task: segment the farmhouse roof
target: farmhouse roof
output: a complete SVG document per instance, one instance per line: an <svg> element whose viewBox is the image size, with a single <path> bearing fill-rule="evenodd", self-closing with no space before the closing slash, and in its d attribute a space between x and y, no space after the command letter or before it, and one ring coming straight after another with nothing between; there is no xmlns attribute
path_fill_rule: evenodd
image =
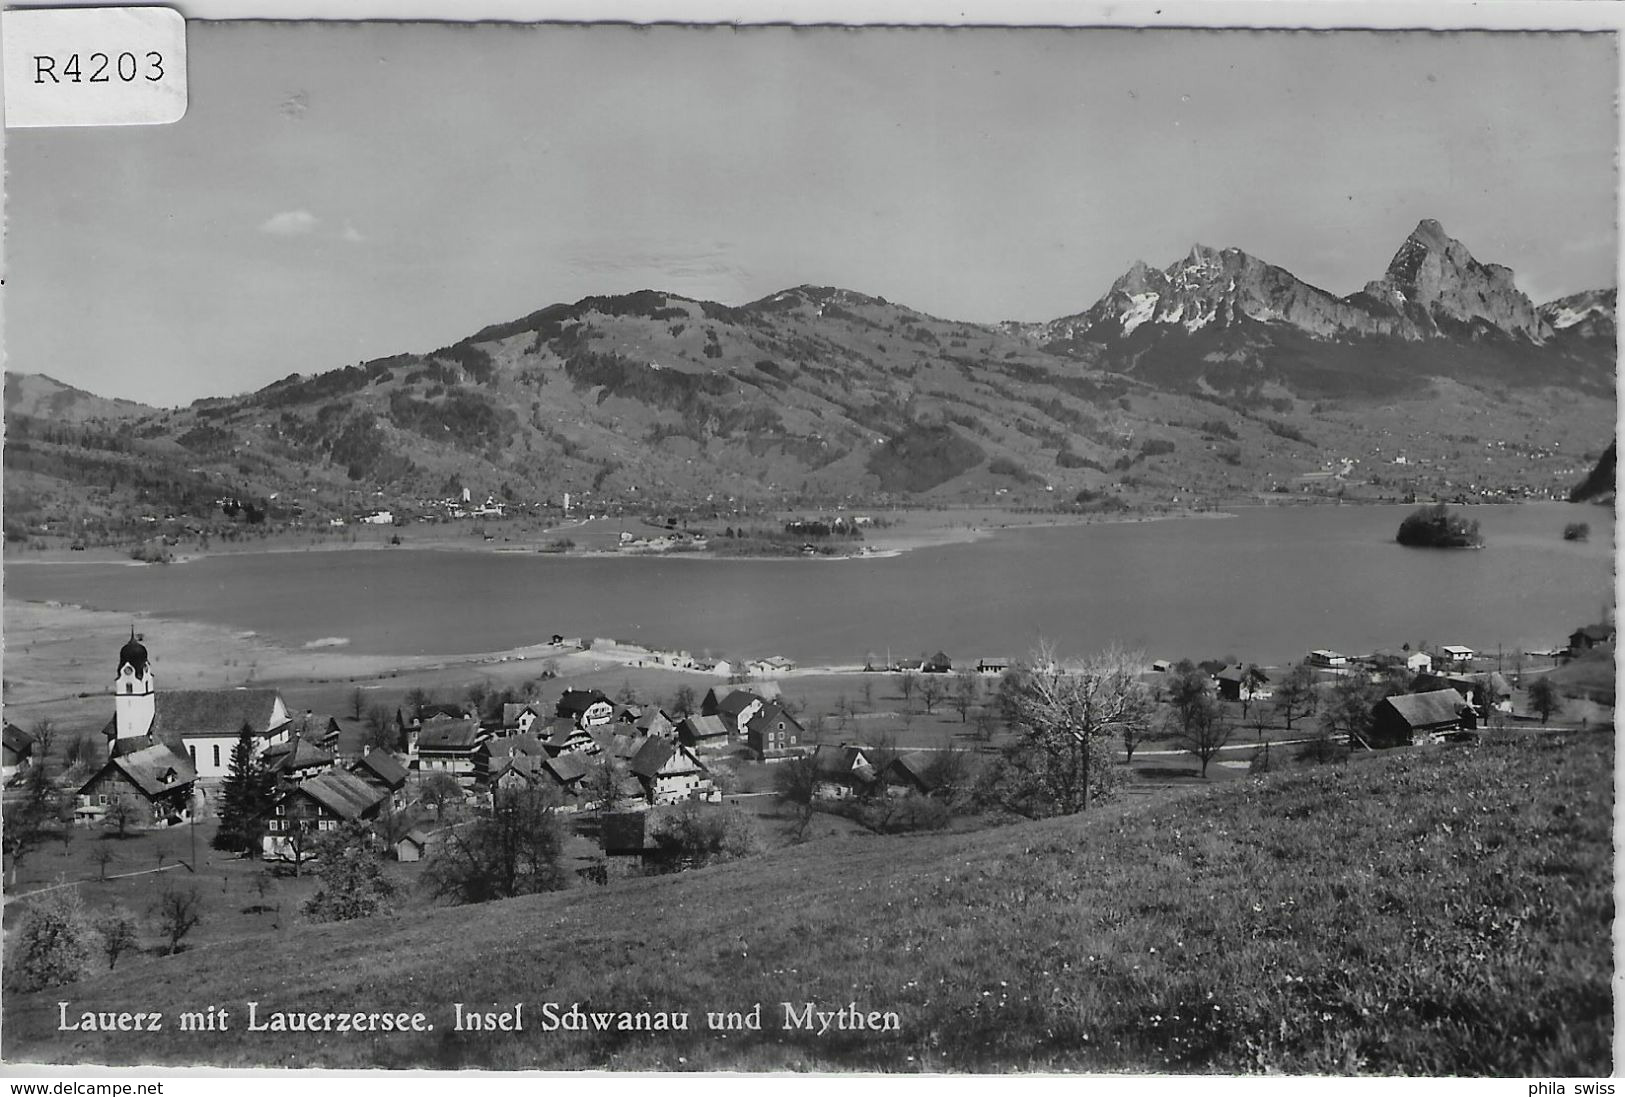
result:
<svg viewBox="0 0 1625 1097"><path fill-rule="evenodd" d="M405 785L409 773L391 753L375 746L354 764L351 771L364 778L363 771L371 774L392 791Z"/></svg>
<svg viewBox="0 0 1625 1097"><path fill-rule="evenodd" d="M609 703L609 698L599 690L565 689L561 695L556 707L556 715L561 716L579 717L596 703Z"/></svg>
<svg viewBox="0 0 1625 1097"><path fill-rule="evenodd" d="M915 752L895 757L882 776L886 776L894 774L913 782L923 789L929 791L935 788L938 783L930 777L931 757L925 752Z"/></svg>
<svg viewBox="0 0 1625 1097"><path fill-rule="evenodd" d="M197 774L189 759L165 745L159 744L109 759L108 765L120 772L144 795L150 799L173 789L187 786L195 781Z"/></svg>
<svg viewBox="0 0 1625 1097"><path fill-rule="evenodd" d="M482 733L478 721L471 718L461 719L443 719L437 718L424 722L417 743L419 752L428 751L471 751L478 746Z"/></svg>
<svg viewBox="0 0 1625 1097"><path fill-rule="evenodd" d="M22 754L30 753L34 745L34 740L20 728L8 722L4 724L3 735L3 744L6 749Z"/></svg>
<svg viewBox="0 0 1625 1097"><path fill-rule="evenodd" d="M264 752L271 757L270 767L280 772L286 772L332 765L334 758L332 752L296 734L285 744L278 744Z"/></svg>
<svg viewBox="0 0 1625 1097"><path fill-rule="evenodd" d="M353 821L360 818L383 799L385 794L352 773L342 770L333 770L317 776L299 786L297 791L310 797L327 810L347 821Z"/></svg>
<svg viewBox="0 0 1625 1097"><path fill-rule="evenodd" d="M708 716L694 715L687 718L681 726L685 737L698 741L721 738L725 739L728 735L728 728L720 716L714 715Z"/></svg>
<svg viewBox="0 0 1625 1097"><path fill-rule="evenodd" d="M586 758L577 753L567 753L545 760L544 767L553 773L560 783L568 786L584 777L590 768Z"/></svg>
<svg viewBox="0 0 1625 1097"><path fill-rule="evenodd" d="M1422 693L1390 696L1385 701L1411 728L1421 728L1457 721L1463 703L1459 693L1449 688Z"/></svg>

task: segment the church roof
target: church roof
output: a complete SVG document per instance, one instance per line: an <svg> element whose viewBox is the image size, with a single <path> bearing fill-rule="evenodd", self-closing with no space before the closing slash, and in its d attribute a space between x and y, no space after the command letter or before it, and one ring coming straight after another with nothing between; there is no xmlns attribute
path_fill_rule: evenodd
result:
<svg viewBox="0 0 1625 1097"><path fill-rule="evenodd" d="M130 639L120 648L118 668L120 672L125 665L131 665L138 677L143 676L147 670L149 659L147 650L137 636L132 625Z"/></svg>
<svg viewBox="0 0 1625 1097"><path fill-rule="evenodd" d="M189 737L211 737L236 736L246 724L255 737L265 738L289 723L277 691L273 689L228 689L224 690L161 690L154 695L155 715L151 728L152 736L172 742ZM108 738L116 737L116 720L103 729Z"/></svg>

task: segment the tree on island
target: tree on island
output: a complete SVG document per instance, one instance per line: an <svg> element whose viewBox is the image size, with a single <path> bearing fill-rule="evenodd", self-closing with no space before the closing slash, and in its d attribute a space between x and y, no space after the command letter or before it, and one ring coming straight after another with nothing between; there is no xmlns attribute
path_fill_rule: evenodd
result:
<svg viewBox="0 0 1625 1097"><path fill-rule="evenodd" d="M1483 541L1479 531L1479 523L1450 513L1443 503L1420 508L1409 515L1401 522L1396 538L1399 544L1411 547L1471 548L1482 547Z"/></svg>

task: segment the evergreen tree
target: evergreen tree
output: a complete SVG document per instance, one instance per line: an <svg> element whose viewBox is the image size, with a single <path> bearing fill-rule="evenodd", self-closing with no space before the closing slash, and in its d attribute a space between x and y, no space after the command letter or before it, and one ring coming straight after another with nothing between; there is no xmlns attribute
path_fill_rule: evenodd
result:
<svg viewBox="0 0 1625 1097"><path fill-rule="evenodd" d="M262 817L271 804L274 779L260 764L255 755L255 745L250 727L245 724L233 749L227 776L222 787L219 827L212 841L213 848L228 851L253 853Z"/></svg>

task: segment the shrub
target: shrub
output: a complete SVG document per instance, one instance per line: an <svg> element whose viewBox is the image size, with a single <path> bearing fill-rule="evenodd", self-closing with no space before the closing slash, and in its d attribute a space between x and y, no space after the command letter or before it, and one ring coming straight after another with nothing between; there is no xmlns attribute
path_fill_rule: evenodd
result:
<svg viewBox="0 0 1625 1097"><path fill-rule="evenodd" d="M1563 539L1567 541L1585 541L1589 538L1590 528L1588 523L1578 522L1565 525L1563 532Z"/></svg>
<svg viewBox="0 0 1625 1097"><path fill-rule="evenodd" d="M16 928L8 936L5 953L3 984L7 991L24 993L74 982L88 973L92 957L97 947L97 936L75 888L64 888L28 902Z"/></svg>

